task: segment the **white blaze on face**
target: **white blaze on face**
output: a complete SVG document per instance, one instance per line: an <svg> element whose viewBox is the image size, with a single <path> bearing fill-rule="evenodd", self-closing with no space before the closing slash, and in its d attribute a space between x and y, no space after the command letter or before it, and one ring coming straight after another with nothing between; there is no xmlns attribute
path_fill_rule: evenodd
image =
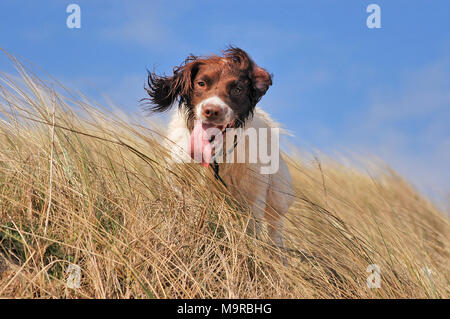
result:
<svg viewBox="0 0 450 319"><path fill-rule="evenodd" d="M202 114L203 107L206 105L211 104L222 107L221 108L224 113L224 121L226 122L222 123L222 124L226 125L232 121L234 117L234 113L232 109L221 99L217 96L213 96L213 97L208 98L199 103L195 106L195 112L196 118L202 121L205 121L206 119Z"/></svg>
<svg viewBox="0 0 450 319"><path fill-rule="evenodd" d="M190 136L190 150L191 156L196 162L200 162L205 166L209 166L213 150L217 146L222 144L222 133L224 128L234 120L234 112L226 103L217 96L213 96L202 101L195 106L194 111L196 119L194 122L194 126ZM216 121L210 122L203 116L203 108L209 105L213 105L222 109L223 115L220 119L221 123L215 122ZM214 145L210 144L213 140Z"/></svg>

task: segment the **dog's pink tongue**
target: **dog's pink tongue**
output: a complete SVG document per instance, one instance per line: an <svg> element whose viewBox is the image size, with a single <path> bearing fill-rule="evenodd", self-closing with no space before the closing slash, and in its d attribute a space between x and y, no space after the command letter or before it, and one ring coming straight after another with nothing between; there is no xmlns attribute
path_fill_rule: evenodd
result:
<svg viewBox="0 0 450 319"><path fill-rule="evenodd" d="M211 145L209 141L210 137L208 135L206 131L207 127L203 126L201 121L195 121L194 127L190 137L191 147L191 156L195 161L200 162L201 160L202 165L206 167L209 165L212 154L212 149Z"/></svg>

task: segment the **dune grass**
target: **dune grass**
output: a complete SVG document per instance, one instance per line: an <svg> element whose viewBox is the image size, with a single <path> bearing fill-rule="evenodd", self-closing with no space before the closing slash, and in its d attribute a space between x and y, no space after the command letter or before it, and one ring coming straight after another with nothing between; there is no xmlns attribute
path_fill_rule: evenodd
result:
<svg viewBox="0 0 450 319"><path fill-rule="evenodd" d="M251 214L244 204L236 202L205 168L195 165L170 169L164 164L167 151L161 146L162 136L151 122L109 112L80 94L72 92L54 82L43 82L12 57L19 75L0 74L0 297L29 298L449 298L449 219L416 191L400 176L385 166L366 162L367 170L353 168L323 157L310 162L296 155L288 158L297 198L287 217L285 234L286 248L283 252L268 244L264 237L258 240L246 234L245 228ZM81 268L80 288L69 288L67 268L73 263ZM380 268L380 288L369 288L366 281L371 274L369 267L374 264Z"/></svg>

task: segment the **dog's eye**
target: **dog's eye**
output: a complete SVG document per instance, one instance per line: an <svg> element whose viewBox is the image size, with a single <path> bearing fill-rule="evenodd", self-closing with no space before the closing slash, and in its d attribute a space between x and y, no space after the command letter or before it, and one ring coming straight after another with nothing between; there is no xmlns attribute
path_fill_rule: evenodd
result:
<svg viewBox="0 0 450 319"><path fill-rule="evenodd" d="M199 81L197 82L198 86L203 87L207 84L203 81Z"/></svg>
<svg viewBox="0 0 450 319"><path fill-rule="evenodd" d="M238 87L234 87L231 91L231 94L234 95L239 95L242 91L242 89Z"/></svg>

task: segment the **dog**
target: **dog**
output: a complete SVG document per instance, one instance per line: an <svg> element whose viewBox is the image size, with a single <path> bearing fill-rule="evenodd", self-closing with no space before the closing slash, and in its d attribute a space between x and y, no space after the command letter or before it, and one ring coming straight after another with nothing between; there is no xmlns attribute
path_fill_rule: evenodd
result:
<svg viewBox="0 0 450 319"><path fill-rule="evenodd" d="M257 104L272 84L272 75L257 65L244 50L234 47L229 47L219 56L200 57L191 55L181 65L174 68L171 76L159 75L149 71L146 89L149 96L149 109L154 112L163 112L169 110L173 105L178 103L178 109L173 113L169 124L167 138L178 147L170 146L172 161L178 163L189 163L194 161L211 167L215 177L236 197L246 201L250 206L253 216L248 225L248 231L260 237L262 223L265 218L269 237L274 245L283 248L283 234L284 218L294 199L291 176L287 165L279 153L279 125L270 118ZM268 166L268 153L257 152L255 145L265 150L271 149L270 159L273 166ZM217 156L220 152L221 158Z"/></svg>

